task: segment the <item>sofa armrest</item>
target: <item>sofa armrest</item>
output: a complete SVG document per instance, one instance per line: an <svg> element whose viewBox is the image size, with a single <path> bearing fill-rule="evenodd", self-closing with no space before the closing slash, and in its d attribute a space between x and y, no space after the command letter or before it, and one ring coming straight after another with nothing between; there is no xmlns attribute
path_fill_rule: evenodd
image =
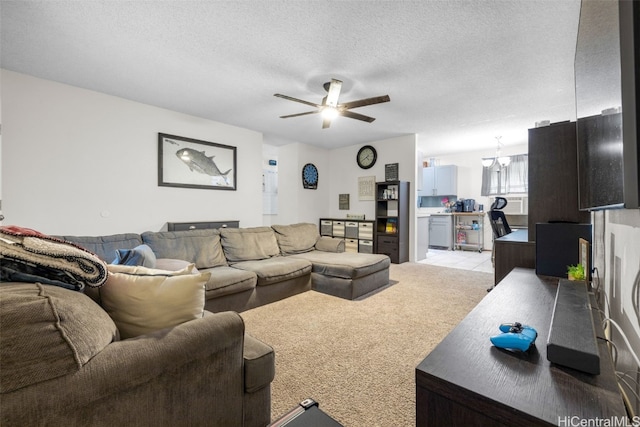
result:
<svg viewBox="0 0 640 427"><path fill-rule="evenodd" d="M190 424L235 425L242 420L244 323L239 315L233 312L221 312L142 336L112 343L99 353L76 373L40 383L2 395L2 413L0 425L37 425L46 421L52 424L77 425L177 425L190 419Z"/></svg>
<svg viewBox="0 0 640 427"><path fill-rule="evenodd" d="M245 334L244 349L244 354L245 392L252 393L265 387L270 385L275 377L275 356L273 348L248 334Z"/></svg>

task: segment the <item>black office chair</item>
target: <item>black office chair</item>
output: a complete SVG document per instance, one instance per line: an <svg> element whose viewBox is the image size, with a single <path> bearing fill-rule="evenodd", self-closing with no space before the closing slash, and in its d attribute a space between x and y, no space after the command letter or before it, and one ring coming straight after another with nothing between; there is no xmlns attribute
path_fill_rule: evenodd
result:
<svg viewBox="0 0 640 427"><path fill-rule="evenodd" d="M496 197L495 201L492 203L489 213L488 211L490 223L492 227L494 238L495 239L511 233L511 230L509 226L504 213L502 210L508 203L505 197Z"/></svg>
<svg viewBox="0 0 640 427"><path fill-rule="evenodd" d="M494 242L492 246L492 264L495 269L495 255L494 248L496 239L511 233L511 229L502 210L508 203L506 198L502 197L496 197L495 201L492 204L488 214L493 233ZM491 291L493 287L486 290Z"/></svg>

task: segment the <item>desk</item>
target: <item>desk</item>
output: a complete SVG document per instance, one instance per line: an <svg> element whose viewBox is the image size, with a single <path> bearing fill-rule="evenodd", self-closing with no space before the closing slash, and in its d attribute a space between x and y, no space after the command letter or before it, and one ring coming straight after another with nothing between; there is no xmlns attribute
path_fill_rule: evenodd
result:
<svg viewBox="0 0 640 427"><path fill-rule="evenodd" d="M624 405L618 390L612 362L604 342L600 340L601 375L590 375L574 370L553 365L546 359L546 346L557 287L557 279L537 277L534 270L516 268L469 313L467 317L416 367L416 426L540 426L559 425L561 420L567 420L563 425L570 425L571 416L582 420L626 417ZM527 353L516 353L499 349L491 345L489 338L499 332L499 323L520 321L536 328L539 334L534 348Z"/></svg>
<svg viewBox="0 0 640 427"><path fill-rule="evenodd" d="M494 240L494 284L498 284L514 267L533 268L534 270L536 263L536 251L535 242L528 242L528 230L524 229L520 229Z"/></svg>

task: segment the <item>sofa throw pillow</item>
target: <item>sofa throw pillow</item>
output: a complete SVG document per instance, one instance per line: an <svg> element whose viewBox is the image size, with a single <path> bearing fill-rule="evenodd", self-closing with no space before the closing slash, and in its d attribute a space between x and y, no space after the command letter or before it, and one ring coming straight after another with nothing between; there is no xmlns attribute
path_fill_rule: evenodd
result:
<svg viewBox="0 0 640 427"><path fill-rule="evenodd" d="M149 268L142 266L132 266L112 264L107 265L109 273L123 273L139 275L184 275L198 272L193 263L188 263L188 264L176 270L172 270L153 268Z"/></svg>
<svg viewBox="0 0 640 427"><path fill-rule="evenodd" d="M111 264L135 266L142 266L150 268L155 268L156 264L156 257L151 248L147 244L143 244L131 249L117 249L115 252L115 258Z"/></svg>
<svg viewBox="0 0 640 427"><path fill-rule="evenodd" d="M252 228L225 228L220 230L223 250L225 256L229 263L234 263L244 261L265 259L280 255L280 250L272 227L254 227Z"/></svg>
<svg viewBox="0 0 640 427"><path fill-rule="evenodd" d="M280 250L283 255L290 255L308 252L313 250L316 243L320 236L317 225L310 223L299 223L288 225L272 225Z"/></svg>
<svg viewBox="0 0 640 427"><path fill-rule="evenodd" d="M76 372L109 344L118 339L118 331L113 321L99 305L82 293L55 286L32 283L10 283L0 283L0 335L2 343L0 347L0 393L7 393L30 385Z"/></svg>
<svg viewBox="0 0 640 427"><path fill-rule="evenodd" d="M183 269L190 265L193 265L193 271L194 273L198 271L195 267L195 264L183 260L166 258L158 258L156 261L156 265L155 269L174 271L182 270Z"/></svg>
<svg viewBox="0 0 640 427"><path fill-rule="evenodd" d="M122 339L134 337L177 325L203 316L205 299L205 283L209 280L211 273L168 275L150 275L110 272L107 282L100 290L100 295L102 306L111 317L117 326Z"/></svg>
<svg viewBox="0 0 640 427"><path fill-rule="evenodd" d="M315 245L315 249L320 251L340 253L345 251L345 243L343 239L336 238L325 236L321 236Z"/></svg>
<svg viewBox="0 0 640 427"><path fill-rule="evenodd" d="M220 232L216 229L201 229L199 230L189 230L169 232L145 232L141 235L144 243L151 247L157 258L169 258L180 259L195 263L197 268L212 268L218 266L226 266L227 264L220 242Z"/></svg>

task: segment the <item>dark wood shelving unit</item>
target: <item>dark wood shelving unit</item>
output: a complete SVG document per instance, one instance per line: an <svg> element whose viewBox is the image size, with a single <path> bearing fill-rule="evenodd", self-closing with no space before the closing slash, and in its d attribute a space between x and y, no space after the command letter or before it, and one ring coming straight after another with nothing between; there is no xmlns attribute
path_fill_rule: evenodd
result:
<svg viewBox="0 0 640 427"><path fill-rule="evenodd" d="M385 254L389 256L392 262L397 264L409 261L409 182L405 181L387 181L376 183L376 193L375 252L381 254Z"/></svg>
<svg viewBox="0 0 640 427"><path fill-rule="evenodd" d="M590 212L579 211L578 194L578 176L576 130L576 123L567 121L553 124L543 127L529 129L528 138L528 158L529 188L528 237L529 241L536 241L535 228L536 223L559 222L582 223L590 223Z"/></svg>
<svg viewBox="0 0 640 427"><path fill-rule="evenodd" d="M494 243L495 265L494 284L498 284L514 267L535 268L536 262L536 224L555 222L578 223L587 224L591 222L590 213L579 210L578 195L578 174L576 132L576 122L566 121L528 130L528 194L529 198L528 227L527 232L518 232L496 239Z"/></svg>
<svg viewBox="0 0 640 427"><path fill-rule="evenodd" d="M208 229L231 228L239 228L239 220L231 220L229 221L208 221L186 222L167 222L167 231L179 231L201 229Z"/></svg>

